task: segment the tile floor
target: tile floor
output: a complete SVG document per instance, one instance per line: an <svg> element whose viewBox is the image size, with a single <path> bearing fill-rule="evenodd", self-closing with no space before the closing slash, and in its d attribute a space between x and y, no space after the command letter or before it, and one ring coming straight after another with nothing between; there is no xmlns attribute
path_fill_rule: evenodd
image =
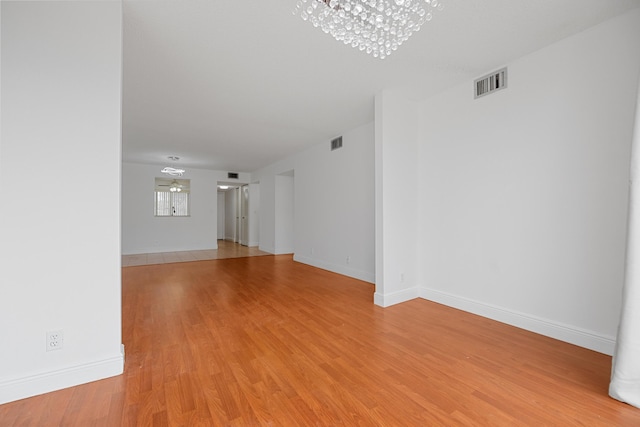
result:
<svg viewBox="0 0 640 427"><path fill-rule="evenodd" d="M235 243L222 240L218 240L218 250L204 250L171 252L122 255L122 267L169 263L185 262L206 260L236 258L242 257L271 255L273 254L261 251L256 247L248 247Z"/></svg>

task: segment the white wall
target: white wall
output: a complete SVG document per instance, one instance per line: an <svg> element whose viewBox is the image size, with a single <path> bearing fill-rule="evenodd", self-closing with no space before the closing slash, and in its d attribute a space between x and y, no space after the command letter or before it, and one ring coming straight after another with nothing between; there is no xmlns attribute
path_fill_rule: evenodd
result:
<svg viewBox="0 0 640 427"><path fill-rule="evenodd" d="M330 152L330 140L325 141L305 151L280 161L252 174L253 179L260 182L260 249L274 253L277 239L283 237L276 234L276 211L275 202L276 176L294 170L294 260L370 282L375 281L374 210L374 124L370 123L343 133L343 148Z"/></svg>
<svg viewBox="0 0 640 427"><path fill-rule="evenodd" d="M288 175L277 175L275 178L275 226L277 239L274 254L288 254L294 252L294 199L294 183L295 177Z"/></svg>
<svg viewBox="0 0 640 427"><path fill-rule="evenodd" d="M280 164L274 164L252 173L252 178L258 179L260 188L260 206L259 229L259 249L266 252L275 253L276 228L275 225L275 179L276 171L282 171ZM284 163L292 163L292 159L285 159Z"/></svg>
<svg viewBox="0 0 640 427"><path fill-rule="evenodd" d="M225 239L225 208L226 208L224 192L218 192L217 195L217 239Z"/></svg>
<svg viewBox="0 0 640 427"><path fill-rule="evenodd" d="M418 229L417 211L419 195L416 189L418 185L418 117L416 104L392 92L386 92L376 95L375 116L376 123L375 146L376 213L376 289L374 300L377 305L387 306L417 297L417 241L415 237Z"/></svg>
<svg viewBox="0 0 640 427"><path fill-rule="evenodd" d="M418 235L421 296L610 354L613 348L619 314L624 261L630 151L636 90L640 68L640 13L638 9L509 64L509 89L474 101L471 81L426 101L420 110L420 180L418 185L421 225Z"/></svg>
<svg viewBox="0 0 640 427"><path fill-rule="evenodd" d="M188 168L182 178L190 180L190 203L191 215L187 217L154 217L154 199L155 177L165 177L160 172L163 166L123 163L122 170L122 253L128 254L196 250L217 249L217 181L226 177L225 172Z"/></svg>
<svg viewBox="0 0 640 427"><path fill-rule="evenodd" d="M0 198L4 201L0 221L0 339L4 346L0 354L0 403L115 375L122 373L124 357L121 346L120 197L120 167L122 14L120 1L103 2L1 2L2 36L0 174ZM46 331L63 330L63 349L45 352Z"/></svg>
<svg viewBox="0 0 640 427"><path fill-rule="evenodd" d="M260 210L260 185L256 183L249 184L249 246L252 247L259 246L260 236L259 238Z"/></svg>
<svg viewBox="0 0 640 427"><path fill-rule="evenodd" d="M374 125L370 123L343 133L343 147L334 151L330 151L330 141L323 142L296 156L295 173L295 260L370 282L375 282L375 220L374 197Z"/></svg>

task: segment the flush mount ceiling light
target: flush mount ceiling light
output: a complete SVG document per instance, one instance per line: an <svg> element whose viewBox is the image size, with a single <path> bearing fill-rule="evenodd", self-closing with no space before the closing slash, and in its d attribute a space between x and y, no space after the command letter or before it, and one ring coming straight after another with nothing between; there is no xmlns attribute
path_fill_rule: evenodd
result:
<svg viewBox="0 0 640 427"><path fill-rule="evenodd" d="M169 156L167 158L172 161L177 161L181 158L180 157L173 155Z"/></svg>
<svg viewBox="0 0 640 427"><path fill-rule="evenodd" d="M219 185L218 188L222 190L225 190L229 188L229 186L225 185Z"/></svg>
<svg viewBox="0 0 640 427"><path fill-rule="evenodd" d="M185 171L186 170L180 169L178 169L170 167L166 167L161 170L161 173L167 174L173 176L182 176Z"/></svg>
<svg viewBox="0 0 640 427"><path fill-rule="evenodd" d="M395 50L425 23L431 20L433 11L442 9L442 3L438 0L298 0L293 14L299 14L303 20L308 21L315 27L320 27L324 32L332 35L335 39L369 54L377 58L383 59L391 54Z"/></svg>

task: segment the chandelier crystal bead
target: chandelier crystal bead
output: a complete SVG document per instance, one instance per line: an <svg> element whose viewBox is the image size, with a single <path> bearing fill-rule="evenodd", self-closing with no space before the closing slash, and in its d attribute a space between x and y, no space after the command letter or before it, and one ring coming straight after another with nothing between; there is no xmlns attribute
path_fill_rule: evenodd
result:
<svg viewBox="0 0 640 427"><path fill-rule="evenodd" d="M437 0L298 0L292 14L299 15L304 20L309 22L315 27L320 27L324 33L330 34L337 40L367 53L377 58L383 59L388 56L394 51L424 24L432 19L434 10L442 10L443 6L441 1Z"/></svg>

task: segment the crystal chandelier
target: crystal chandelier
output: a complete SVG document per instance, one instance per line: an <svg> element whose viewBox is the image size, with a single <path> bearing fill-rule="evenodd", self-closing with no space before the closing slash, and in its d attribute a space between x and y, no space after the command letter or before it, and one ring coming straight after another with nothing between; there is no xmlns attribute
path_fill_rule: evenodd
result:
<svg viewBox="0 0 640 427"><path fill-rule="evenodd" d="M383 59L394 51L426 22L432 20L432 10L442 10L442 3L438 0L298 0L293 14L299 14L303 20L308 21L315 27L320 27L324 32L332 35L335 39L369 54L377 58Z"/></svg>

